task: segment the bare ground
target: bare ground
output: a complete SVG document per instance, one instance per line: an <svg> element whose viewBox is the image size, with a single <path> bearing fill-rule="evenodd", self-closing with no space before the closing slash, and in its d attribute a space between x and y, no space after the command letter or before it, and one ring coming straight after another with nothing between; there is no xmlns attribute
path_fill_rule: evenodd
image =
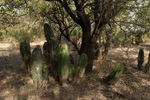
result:
<svg viewBox="0 0 150 100"><path fill-rule="evenodd" d="M57 84L51 76L50 80L47 85L47 90L45 86L44 88L38 90L34 89L32 85L32 81L30 72L23 69L22 62L18 47L7 43L2 42L4 43L0 43L0 100L150 100L150 74L146 74L142 71L138 71L136 65L137 67L137 57L139 48L144 48L145 52L145 61L143 67L146 64L148 56L148 52L150 49L150 43L145 43L137 47L127 48L112 48L110 49L108 58L101 66L95 61L93 72L92 74L84 76L80 83L73 84L66 87L61 87ZM126 73L122 75L121 79L114 85L108 85L104 84L102 80L109 74L117 63L122 63L123 61L127 61L128 69ZM42 46L43 42L37 43L39 42L35 43L32 43L32 48L38 44ZM127 49L129 50L128 55L127 57L126 53Z"/></svg>

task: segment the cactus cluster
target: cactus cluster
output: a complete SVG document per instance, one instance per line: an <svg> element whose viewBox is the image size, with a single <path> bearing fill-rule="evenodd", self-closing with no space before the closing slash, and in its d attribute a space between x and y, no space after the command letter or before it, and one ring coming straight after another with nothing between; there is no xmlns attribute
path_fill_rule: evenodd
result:
<svg viewBox="0 0 150 100"><path fill-rule="evenodd" d="M144 61L144 52L142 47L139 51L138 57L137 61L138 59L138 69L141 70L142 65Z"/></svg>
<svg viewBox="0 0 150 100"><path fill-rule="evenodd" d="M56 80L57 81L62 85L66 84L68 82L73 82L75 78L76 77L80 79L82 78L87 64L87 56L86 54L82 54L80 58L79 65L77 64L76 66L74 59L72 55L69 55L69 52L68 47L66 43L62 43L58 44L58 42L56 38L55 39L54 34L49 24L45 22L44 27L45 37L47 41L44 43L43 48L43 53L42 55L42 51L39 45L35 47L31 56L30 50L30 45L28 41L23 41L25 42L20 43L20 49L22 56L23 54L23 59L26 59L31 57L32 56L30 61L29 59L29 63L31 60L31 72L34 84L35 87L37 88L41 86L42 86L42 84L43 80L47 80L49 74L53 76ZM29 56L27 55L26 54L29 54ZM25 58L24 56L25 55Z"/></svg>
<svg viewBox="0 0 150 100"><path fill-rule="evenodd" d="M58 44L57 40L55 39L54 34L49 24L45 23L44 27L45 37L47 41L47 42L44 43L43 48L43 54L45 59L48 64L46 65L50 66L49 72L53 75L56 80L60 82L59 83L63 85L64 84L68 81L71 82L75 79L75 76L82 78L84 73L85 68L87 64L87 56L86 54L82 54L80 58L79 65L79 67L77 68L75 68L75 63L74 59L72 55L69 55L69 52L68 47L66 43L62 43Z"/></svg>
<svg viewBox="0 0 150 100"><path fill-rule="evenodd" d="M31 54L30 42L28 40L24 40L24 41L20 43L20 54L21 54L24 65L24 66L26 69L30 68L30 64Z"/></svg>

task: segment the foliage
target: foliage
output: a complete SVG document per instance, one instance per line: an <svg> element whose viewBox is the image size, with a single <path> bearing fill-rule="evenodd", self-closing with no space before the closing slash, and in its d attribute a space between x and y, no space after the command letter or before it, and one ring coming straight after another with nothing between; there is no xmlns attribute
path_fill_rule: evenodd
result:
<svg viewBox="0 0 150 100"><path fill-rule="evenodd" d="M13 33L13 31L8 34L8 35L18 42L21 42L23 40L33 41L34 39L34 38L33 34L28 32L23 29L17 29L19 30L15 30Z"/></svg>

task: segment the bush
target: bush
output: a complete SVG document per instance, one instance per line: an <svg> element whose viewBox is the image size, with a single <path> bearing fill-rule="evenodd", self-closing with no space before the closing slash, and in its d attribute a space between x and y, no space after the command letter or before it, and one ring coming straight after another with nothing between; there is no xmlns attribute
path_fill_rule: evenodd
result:
<svg viewBox="0 0 150 100"><path fill-rule="evenodd" d="M19 29L13 32L9 32L9 36L15 40L15 41L20 42L23 40L27 40L32 42L34 39L34 34L32 34L28 32L23 29Z"/></svg>

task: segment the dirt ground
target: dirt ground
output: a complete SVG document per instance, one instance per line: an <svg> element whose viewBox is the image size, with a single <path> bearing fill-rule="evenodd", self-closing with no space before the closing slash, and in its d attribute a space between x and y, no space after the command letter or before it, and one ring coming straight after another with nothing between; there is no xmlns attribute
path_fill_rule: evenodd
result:
<svg viewBox="0 0 150 100"><path fill-rule="evenodd" d="M107 59L101 66L95 60L93 71L94 72L89 75L85 75L83 79L82 79L80 83L69 85L65 87L61 87L56 83L52 77L50 77L50 81L48 82L47 87L48 88L44 87L43 88L38 90L34 89L32 85L32 81L30 71L25 70L23 67L21 57L20 55L18 46L16 44L15 46L9 43L3 42L1 42L0 45L0 100L150 100L150 74L146 74L142 71L144 70L138 71L137 68L137 60L138 52L139 48L144 48L145 57L145 61L143 65L143 69L147 61L148 56L148 52L150 49L150 43L146 43L139 45L141 46L126 48L121 47L117 48L111 48ZM121 79L114 85L108 85L104 84L102 80L110 73L117 63L122 63L123 61L127 61L127 65L128 69L126 73L122 75ZM37 42L31 44L33 49L37 44L42 45L43 45L43 42ZM127 55L126 53L127 49L129 51Z"/></svg>

